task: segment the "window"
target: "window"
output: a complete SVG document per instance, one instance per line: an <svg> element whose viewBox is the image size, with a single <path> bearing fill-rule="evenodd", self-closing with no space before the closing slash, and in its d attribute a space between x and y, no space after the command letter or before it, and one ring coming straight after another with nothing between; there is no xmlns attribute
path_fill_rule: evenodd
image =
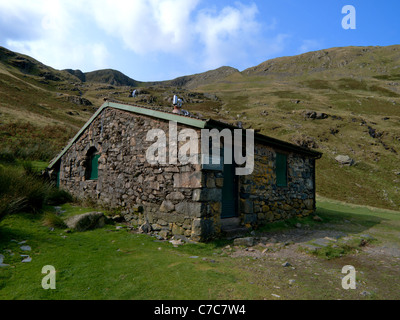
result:
<svg viewBox="0 0 400 320"><path fill-rule="evenodd" d="M285 154L276 153L276 180L277 186L282 187L287 187L287 155Z"/></svg>
<svg viewBox="0 0 400 320"><path fill-rule="evenodd" d="M90 148L87 155L87 163L86 178L90 180L97 180L98 178L98 160L100 156L100 155L97 154L97 150L94 148Z"/></svg>

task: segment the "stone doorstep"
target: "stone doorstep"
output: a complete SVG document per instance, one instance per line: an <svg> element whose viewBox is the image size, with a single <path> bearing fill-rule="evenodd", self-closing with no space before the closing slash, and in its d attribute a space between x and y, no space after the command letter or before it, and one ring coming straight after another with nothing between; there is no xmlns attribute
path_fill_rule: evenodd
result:
<svg viewBox="0 0 400 320"><path fill-rule="evenodd" d="M221 230L230 229L239 227L240 223L240 218L236 217L231 217L233 218L225 218L221 219Z"/></svg>
<svg viewBox="0 0 400 320"><path fill-rule="evenodd" d="M224 235L226 239L231 240L245 236L248 232L248 229L245 227L238 227L236 228L232 228L223 230L222 232Z"/></svg>
<svg viewBox="0 0 400 320"><path fill-rule="evenodd" d="M248 231L249 230L245 227L240 226L240 218L238 217L235 217L231 218L227 218L221 219L221 233L229 240L244 236Z"/></svg>

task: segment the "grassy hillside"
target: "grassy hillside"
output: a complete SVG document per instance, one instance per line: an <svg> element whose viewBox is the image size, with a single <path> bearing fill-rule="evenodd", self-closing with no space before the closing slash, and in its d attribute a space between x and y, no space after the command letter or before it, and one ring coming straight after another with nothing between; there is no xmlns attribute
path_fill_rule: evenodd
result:
<svg viewBox="0 0 400 320"><path fill-rule="evenodd" d="M317 190L319 194L329 197L351 202L398 209L400 205L400 88L399 82L400 54L400 46L385 47L337 48L304 54L299 56L281 58L268 61L239 73L233 74L222 80L197 88L200 92L216 94L222 102L220 108L214 113L215 117L234 123L240 121L246 126L258 130L264 134L322 151L325 155L318 161L317 174ZM348 155L356 162L353 167L343 167L334 159L338 155ZM321 119L310 118L311 111L327 114L327 118Z"/></svg>
<svg viewBox="0 0 400 320"><path fill-rule="evenodd" d="M139 86L140 82L132 79L128 77L122 73L118 71L110 69L103 70L99 70L91 72L85 73L85 81L95 83L103 83L112 85L117 86Z"/></svg>
<svg viewBox="0 0 400 320"><path fill-rule="evenodd" d="M157 82L153 82L152 85L160 86L173 87L179 87L189 89L193 89L198 87L202 85L213 83L223 79L230 75L238 73L240 71L234 68L224 66L226 67L221 67L217 69L197 74L179 77L175 79L166 81Z"/></svg>
<svg viewBox="0 0 400 320"><path fill-rule="evenodd" d="M400 46L384 47L358 47L334 48L291 57L284 57L267 61L259 65L240 72L233 68L225 67L196 75L181 77L170 81L147 83L127 83L125 76L112 70L92 72L93 76L74 70L60 71L47 67L32 59L0 48L0 149L11 149L17 154L37 149L47 151L24 155L48 160L59 151L101 104L107 98L170 110L172 97L175 93L185 100L184 108L201 117L209 117L235 124L240 120L246 128L252 128L263 134L320 150L324 155L317 163L317 193L323 196L349 202L394 209L400 206ZM339 155L347 155L356 162L352 167L342 166L334 159ZM130 91L135 85L138 90L138 98L128 98ZM30 68L14 61L26 61L31 62Z"/></svg>
<svg viewBox="0 0 400 320"><path fill-rule="evenodd" d="M32 65L28 67L15 66L9 59L7 64L2 58L0 65L0 150L15 153L17 157L47 160L63 147L65 143L81 126L88 117L92 114L93 110L70 102L69 97L76 97L78 90L74 85L64 86L74 80L67 75L64 80L60 78L65 74L41 65L30 59L23 60L15 56L12 61L27 61ZM28 68L31 73L24 73Z"/></svg>

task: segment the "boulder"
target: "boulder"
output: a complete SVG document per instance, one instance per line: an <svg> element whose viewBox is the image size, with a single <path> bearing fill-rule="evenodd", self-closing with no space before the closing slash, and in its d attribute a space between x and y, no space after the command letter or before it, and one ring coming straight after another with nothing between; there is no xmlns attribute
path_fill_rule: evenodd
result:
<svg viewBox="0 0 400 320"><path fill-rule="evenodd" d="M105 217L103 213L101 212L89 212L83 214L74 216L69 218L65 220L65 222L68 227L68 228L73 229L77 231L84 231L92 229L99 228L103 227L105 224Z"/></svg>
<svg viewBox="0 0 400 320"><path fill-rule="evenodd" d="M66 100L69 102L76 104L76 105L91 106L93 105L92 102L84 98L77 96L66 96L65 99Z"/></svg>
<svg viewBox="0 0 400 320"><path fill-rule="evenodd" d="M293 143L299 146L312 149L318 148L319 146L316 141L315 138L307 136L303 134L299 136L297 135L293 136L291 140L292 140Z"/></svg>
<svg viewBox="0 0 400 320"><path fill-rule="evenodd" d="M350 156L342 155L338 155L335 159L339 164L343 165L352 166L354 164L354 160L349 157Z"/></svg>
<svg viewBox="0 0 400 320"><path fill-rule="evenodd" d="M329 117L329 115L321 112L311 111L308 110L304 112L304 116L307 118L314 119L325 119Z"/></svg>

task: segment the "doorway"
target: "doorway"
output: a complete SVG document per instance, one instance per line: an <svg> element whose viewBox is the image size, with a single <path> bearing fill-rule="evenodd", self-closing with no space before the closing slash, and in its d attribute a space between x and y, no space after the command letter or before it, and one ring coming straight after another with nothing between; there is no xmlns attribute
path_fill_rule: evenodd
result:
<svg viewBox="0 0 400 320"><path fill-rule="evenodd" d="M227 164L223 163L223 181L222 196L221 217L222 219L233 218L238 216L238 178L235 174L235 164Z"/></svg>

